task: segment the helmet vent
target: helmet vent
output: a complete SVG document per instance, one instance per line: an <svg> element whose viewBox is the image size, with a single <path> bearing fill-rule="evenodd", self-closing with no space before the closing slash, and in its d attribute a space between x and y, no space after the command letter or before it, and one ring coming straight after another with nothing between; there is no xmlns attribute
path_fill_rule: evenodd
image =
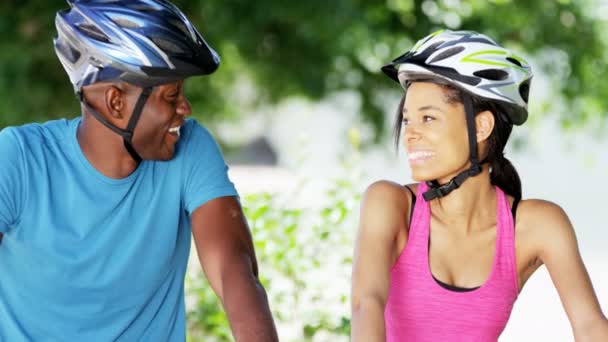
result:
<svg viewBox="0 0 608 342"><path fill-rule="evenodd" d="M181 31L186 35L189 36L191 35L190 31L187 29L183 22L182 22L178 20L171 20L170 22Z"/></svg>
<svg viewBox="0 0 608 342"><path fill-rule="evenodd" d="M161 50L174 54L181 54L185 53L185 51L177 45L174 43L159 37L153 37L152 40Z"/></svg>
<svg viewBox="0 0 608 342"><path fill-rule="evenodd" d="M59 51L62 55L64 57L71 63L74 64L79 60L81 56L80 52L74 49L70 46L66 44L63 40L57 40L57 42L56 46Z"/></svg>
<svg viewBox="0 0 608 342"><path fill-rule="evenodd" d="M136 23L133 21L123 18L113 18L112 21L118 25L124 28L136 29L141 27L141 25Z"/></svg>
<svg viewBox="0 0 608 342"><path fill-rule="evenodd" d="M512 63L520 67L522 67L522 64L517 59L510 57L508 57L505 59Z"/></svg>
<svg viewBox="0 0 608 342"><path fill-rule="evenodd" d="M127 6L131 9L135 11L144 12L157 12L158 10L159 9L152 6L145 4L140 4L142 3L138 4L134 4Z"/></svg>
<svg viewBox="0 0 608 342"><path fill-rule="evenodd" d="M430 52L431 53L436 51L439 47L440 46L446 42L442 41L439 41L434 43L425 49L422 53L426 52Z"/></svg>
<svg viewBox="0 0 608 342"><path fill-rule="evenodd" d="M528 79L519 86L519 93L525 103L528 103L529 92L530 88L530 79Z"/></svg>
<svg viewBox="0 0 608 342"><path fill-rule="evenodd" d="M450 48L442 52L433 58L429 63L430 64L434 63L439 61L453 56L461 52L465 49L463 46L457 46Z"/></svg>
<svg viewBox="0 0 608 342"><path fill-rule="evenodd" d="M495 69L484 69L486 70L482 70L476 71L472 74L478 77L494 81L500 81L504 80L508 78L509 74L503 70Z"/></svg>
<svg viewBox="0 0 608 342"><path fill-rule="evenodd" d="M80 23L82 24L77 24L78 29L85 34L89 36L89 37L102 42L109 43L110 39L102 32L96 27L90 24L86 23Z"/></svg>

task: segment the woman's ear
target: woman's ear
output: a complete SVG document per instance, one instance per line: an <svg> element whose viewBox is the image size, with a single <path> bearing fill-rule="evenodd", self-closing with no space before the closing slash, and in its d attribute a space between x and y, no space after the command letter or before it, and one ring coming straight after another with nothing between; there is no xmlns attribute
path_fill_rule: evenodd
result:
<svg viewBox="0 0 608 342"><path fill-rule="evenodd" d="M478 143L484 141L489 137L493 130L495 124L494 115L490 111L486 110L477 114L475 118L476 130L476 138Z"/></svg>

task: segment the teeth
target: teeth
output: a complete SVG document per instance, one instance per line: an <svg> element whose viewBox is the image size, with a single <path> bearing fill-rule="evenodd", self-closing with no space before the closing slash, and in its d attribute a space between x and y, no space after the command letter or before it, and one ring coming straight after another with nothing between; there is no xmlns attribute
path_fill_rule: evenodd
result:
<svg viewBox="0 0 608 342"><path fill-rule="evenodd" d="M415 151L408 154L409 159L419 159L424 158L431 157L435 154L433 152L427 151Z"/></svg>
<svg viewBox="0 0 608 342"><path fill-rule="evenodd" d="M181 126L176 126L178 127L173 127L168 130L171 133L178 134L176 135L180 136L180 130Z"/></svg>

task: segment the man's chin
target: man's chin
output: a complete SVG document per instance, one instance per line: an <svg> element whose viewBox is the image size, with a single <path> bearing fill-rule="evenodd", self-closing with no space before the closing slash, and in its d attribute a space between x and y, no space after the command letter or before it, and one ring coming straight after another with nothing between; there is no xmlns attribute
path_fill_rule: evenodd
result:
<svg viewBox="0 0 608 342"><path fill-rule="evenodd" d="M158 161L169 161L173 159L174 159L174 155L172 155L168 157L164 157L156 159Z"/></svg>
<svg viewBox="0 0 608 342"><path fill-rule="evenodd" d="M174 148L168 149L170 148L165 148L162 152L155 155L151 155L148 157L142 157L142 159L152 161L169 161L175 158L176 152Z"/></svg>
<svg viewBox="0 0 608 342"><path fill-rule="evenodd" d="M158 158L157 160L162 161L169 161L173 159L174 159L175 155L175 151L171 151L171 153Z"/></svg>

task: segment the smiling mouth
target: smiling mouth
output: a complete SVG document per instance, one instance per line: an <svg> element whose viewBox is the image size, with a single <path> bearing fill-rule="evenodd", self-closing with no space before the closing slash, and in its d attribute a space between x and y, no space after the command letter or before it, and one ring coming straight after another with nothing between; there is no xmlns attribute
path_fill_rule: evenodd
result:
<svg viewBox="0 0 608 342"><path fill-rule="evenodd" d="M408 154L408 159L410 163L415 164L422 163L434 157L436 153L429 151L414 151L409 153Z"/></svg>
<svg viewBox="0 0 608 342"><path fill-rule="evenodd" d="M175 135L179 137L180 135L180 133L181 125L179 126L173 127L168 130L168 132Z"/></svg>

